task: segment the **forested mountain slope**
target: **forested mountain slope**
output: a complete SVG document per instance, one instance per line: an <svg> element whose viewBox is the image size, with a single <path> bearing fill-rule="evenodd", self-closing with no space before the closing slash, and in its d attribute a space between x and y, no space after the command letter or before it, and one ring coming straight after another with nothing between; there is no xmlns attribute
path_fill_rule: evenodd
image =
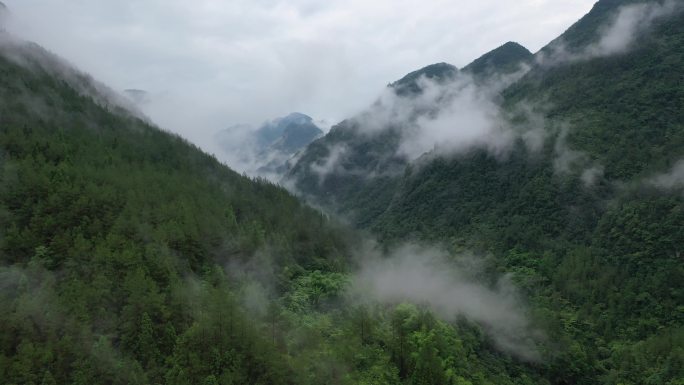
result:
<svg viewBox="0 0 684 385"><path fill-rule="evenodd" d="M539 347L550 354L544 362L521 358L499 349L487 327L464 317L449 322L438 318L422 303L373 302L372 298L355 299L348 294L357 264L363 261L360 236L334 223L273 184L240 176L182 139L153 127L122 107L104 87L41 48L4 35L0 58L0 379L7 384L402 384L437 383L460 384L540 384L562 375L554 364L565 355L552 347Z"/></svg>
<svg viewBox="0 0 684 385"><path fill-rule="evenodd" d="M259 274L270 274L275 293L282 293L307 270L342 271L346 265L344 233L328 223L322 215L308 208L279 187L240 176L185 141L149 125L119 108L109 107L76 90L67 79L56 75L51 63L35 59L51 55L37 47L2 36L9 42L3 46L0 59L0 222L0 325L0 377L5 384L182 383L300 383L286 356L260 328L240 299L236 278L226 276L226 271L251 275L250 265L260 261ZM224 270L230 264L237 268Z"/></svg>
<svg viewBox="0 0 684 385"><path fill-rule="evenodd" d="M339 225L273 184L240 176L187 142L146 122L104 87L41 48L2 34L0 51L0 379L7 384L479 384L682 384L684 365L684 264L681 257L684 217L681 175L681 98L681 13L655 17L634 46L616 55L577 58L623 2L604 1L568 32L565 51L549 46L543 54L567 53L568 61L531 60L522 47L509 43L482 58L484 72L460 70L448 65L429 66L401 82L407 91L397 98L397 82L368 113L337 125L327 136L313 143L292 172L297 186L329 208L337 208L382 239L380 246L367 245L358 233ZM482 140L462 126L469 145L462 148L441 135L443 146L408 146L420 141L421 125L438 123L471 110L479 112L466 122L501 123ZM393 252L394 244L411 239L442 244L449 253L436 271L427 265L418 246ZM384 301L373 288L358 283L386 283L388 276L396 280ZM471 310L443 316L452 303ZM414 304L395 299L394 292L408 292ZM461 265L479 265L467 280ZM512 319L526 328L500 328ZM643 126L660 134L645 137ZM608 131L620 134L600 141Z"/></svg>
<svg viewBox="0 0 684 385"><path fill-rule="evenodd" d="M485 78L493 73L510 73L520 70L520 65L525 64L532 65L533 54L524 47L517 43L513 42L508 42L477 59L462 69L464 72L471 73Z"/></svg>
<svg viewBox="0 0 684 385"><path fill-rule="evenodd" d="M440 103L449 97L439 87L456 87L473 88L475 83L495 79L498 83L501 77L521 69L530 59L523 47L515 43L508 43L482 56L461 71L451 65L444 63L434 64L413 72L390 84L381 98L364 112L333 127L328 134L310 145L283 180L312 201L347 215L351 214L354 221L364 227L387 207L409 162L400 151L406 135L414 129L417 120L434 113Z"/></svg>
<svg viewBox="0 0 684 385"><path fill-rule="evenodd" d="M684 15L680 1L599 1L589 14L537 54L525 75L506 84L496 75L486 80L495 83L493 100L500 108L496 122L502 129L474 144L442 151L437 143L434 150L412 160L403 156L401 132L428 121L435 111L422 106L424 99L414 97L429 119L404 119L404 125L390 124L381 129L372 126L373 120L362 116L339 124L323 139L313 143L290 174L292 184L302 194L389 242L408 238L447 242L454 246L493 252L499 269L513 273L520 284L526 287L538 311L560 320L555 335L571 354L560 383L679 383L684 376L681 343L684 332L684 261L681 250L684 243L684 201L681 159L684 155ZM467 111L457 110L462 115L452 114L455 137L470 121ZM616 35L614 26L628 27ZM440 99L436 98L435 109L441 108ZM454 85L468 90L461 81ZM389 173L386 165L396 166Z"/></svg>

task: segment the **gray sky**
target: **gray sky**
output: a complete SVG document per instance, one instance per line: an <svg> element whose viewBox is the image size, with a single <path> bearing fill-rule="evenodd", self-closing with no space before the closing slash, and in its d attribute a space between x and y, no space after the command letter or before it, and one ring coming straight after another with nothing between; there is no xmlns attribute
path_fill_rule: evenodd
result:
<svg viewBox="0 0 684 385"><path fill-rule="evenodd" d="M296 110L333 124L371 104L386 84L411 71L431 63L444 61L462 67L482 54L510 40L519 42L534 52L561 33L590 9L595 0L289 0L193 0L4 0L13 15L11 29L20 36L39 43L115 89L138 88L150 92L151 102L142 108L160 126L179 133L213 153L212 133L237 123L258 123Z"/></svg>

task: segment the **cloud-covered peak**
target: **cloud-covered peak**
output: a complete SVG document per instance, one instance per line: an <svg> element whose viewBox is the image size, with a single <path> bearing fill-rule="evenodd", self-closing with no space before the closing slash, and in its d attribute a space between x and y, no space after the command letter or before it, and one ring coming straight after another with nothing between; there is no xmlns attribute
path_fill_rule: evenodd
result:
<svg viewBox="0 0 684 385"><path fill-rule="evenodd" d="M421 89L420 83L421 79L428 79L434 82L440 83L452 79L458 73L458 69L454 66L450 64L441 62L427 66L412 72L390 85L398 95L408 95L420 93Z"/></svg>
<svg viewBox="0 0 684 385"><path fill-rule="evenodd" d="M235 169L253 176L264 177L275 181L279 179L280 174L284 172L288 161L315 139L323 135L323 131L310 116L295 112L282 117L267 121L257 127L246 124L233 126L216 133L215 138L220 150L219 157Z"/></svg>
<svg viewBox="0 0 684 385"><path fill-rule="evenodd" d="M229 122L247 122L255 126L265 119L292 111L304 111L333 123L358 113L375 100L387 82L427 63L448 62L460 67L500 42L513 39L534 50L540 47L588 10L595 0L528 0L508 3L497 0L468 1L446 7L443 0L372 1L348 0L317 1L307 0L229 1L201 0L190 2L184 0L150 1L123 0L118 2L89 1L2 0L12 11L11 29L14 34L38 43L65 58L115 89L141 88L153 95L142 111L160 126L180 134L209 152L218 152L213 135Z"/></svg>
<svg viewBox="0 0 684 385"><path fill-rule="evenodd" d="M503 45L483 55L462 69L464 72L468 72L476 76L485 76L494 73L506 74L519 71L521 63L526 63L532 61L533 55L528 49L516 42L508 42Z"/></svg>
<svg viewBox="0 0 684 385"><path fill-rule="evenodd" d="M657 22L680 13L684 8L684 3L678 0L602 0L595 4L591 11L572 26L565 32L542 49L537 55L538 61L548 64L557 64L591 59L624 53L634 48L642 36Z"/></svg>

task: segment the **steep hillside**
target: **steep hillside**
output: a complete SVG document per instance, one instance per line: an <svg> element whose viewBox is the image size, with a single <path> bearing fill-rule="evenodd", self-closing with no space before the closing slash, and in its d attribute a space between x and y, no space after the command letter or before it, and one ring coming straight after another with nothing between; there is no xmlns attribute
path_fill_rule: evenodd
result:
<svg viewBox="0 0 684 385"><path fill-rule="evenodd" d="M476 60L461 71L450 65L443 63L435 64L413 72L390 84L381 98L364 112L333 127L327 135L311 144L284 178L285 182L312 201L348 216L362 227L367 227L371 221L387 208L410 161L402 151L402 144L411 140L420 140L420 130L416 130L419 121L439 112L439 105L451 103L452 99L459 99L459 89L490 94L490 88L497 88L511 81L504 78L512 72L519 71L531 60L525 48L515 43L507 43Z"/></svg>
<svg viewBox="0 0 684 385"><path fill-rule="evenodd" d="M507 43L484 55L463 68L463 72L471 73L476 76L480 76L485 78L493 73L506 74L519 71L521 63L527 64L531 64L533 60L533 54L524 47L517 43L513 42L507 42Z"/></svg>
<svg viewBox="0 0 684 385"><path fill-rule="evenodd" d="M437 141L434 150L387 173L359 173L365 165L385 164L401 151L401 139L390 134L398 125L381 130L363 125L373 119L355 119L354 131L344 130L346 122L309 148L291 174L293 183L304 195L390 242L408 238L447 242L454 246L493 252L499 270L511 272L533 298L539 312L548 315L559 344L568 355L556 383L675 383L684 377L682 350L677 346L684 332L684 289L684 261L681 257L684 220L684 184L677 166L684 155L684 47L684 15L677 1L599 1L590 13L538 54L526 75L506 85L491 99L500 106L497 135L483 135L481 141L442 152ZM469 119L468 110L446 105L460 114L452 114L455 138ZM487 54L468 67L476 68L487 61ZM406 121L409 126L430 120Z"/></svg>
<svg viewBox="0 0 684 385"><path fill-rule="evenodd" d="M399 80L390 84L389 87L393 89L396 94L403 96L408 96L416 94L420 92L422 88L420 82L421 79L429 79L438 82L442 82L447 81L452 78L458 73L458 69L452 65L447 63L436 63L410 73Z"/></svg>
<svg viewBox="0 0 684 385"><path fill-rule="evenodd" d="M224 383L300 383L285 354L264 336L240 298L237 278L225 274L268 274L276 293L287 291L292 279L309 270L342 271L346 246L341 231L327 224L325 219L280 188L240 176L181 139L149 125L122 110L113 109L72 87L66 79L54 75L52 63L35 61L34 46L16 42L2 47L0 54L0 187L0 275L2 284L0 288L0 377L3 383L206 383L205 378ZM249 268L257 258L262 265ZM224 271L230 265L243 267Z"/></svg>
<svg viewBox="0 0 684 385"><path fill-rule="evenodd" d="M471 384L682 384L684 373L684 259L684 172L682 126L683 17L673 1L634 2L601 0L587 16L531 59L525 48L509 42L459 71L446 63L426 67L389 86L381 98L365 112L338 125L308 147L290 173L289 182L305 196L381 239L378 245L340 225L273 184L241 176L182 139L153 126L113 92L43 49L0 32L0 310L0 379L6 384ZM634 34L613 34L616 23Z"/></svg>
<svg viewBox="0 0 684 385"><path fill-rule="evenodd" d="M422 383L477 384L543 384L553 377L554 366L536 361L539 349L556 358L552 346L530 346L527 355L516 354L517 347L502 349L495 317L436 317L427 305L375 300L373 290L358 291L350 284L360 276L355 270L381 252L365 246L359 236L331 221L273 184L242 177L184 140L152 126L109 99L109 91L39 47L6 36L0 51L0 332L0 377L5 384L325 384L411 384ZM479 272L481 282L465 286L490 301L498 295L496 272ZM497 304L516 303L502 292ZM503 339L509 342L524 338L510 332ZM527 315L515 307L515 317Z"/></svg>
<svg viewBox="0 0 684 385"><path fill-rule="evenodd" d="M678 159L684 156L684 111L681 107L684 101L684 72L681 67L684 62L684 16L681 7L671 15L661 16L635 32L634 41L622 52L547 66L539 66L505 92L506 103L512 105L522 100L539 104L548 102L547 117L569 123L568 145L575 149L585 151L594 162L604 166L606 179L626 181L647 173L669 168ZM547 48L549 52L559 41L568 42L585 41L582 26L588 23L583 20L575 25ZM589 19L597 18L607 12L606 8L615 2L599 2L590 15L599 14Z"/></svg>

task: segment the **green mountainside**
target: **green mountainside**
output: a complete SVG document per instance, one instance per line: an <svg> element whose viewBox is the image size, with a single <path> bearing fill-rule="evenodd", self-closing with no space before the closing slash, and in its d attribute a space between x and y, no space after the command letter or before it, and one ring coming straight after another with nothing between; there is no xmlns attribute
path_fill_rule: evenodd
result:
<svg viewBox="0 0 684 385"><path fill-rule="evenodd" d="M418 81L424 78L440 82L447 81L458 73L458 69L452 65L447 63L436 63L410 73L399 80L390 84L389 87L393 89L396 94L401 95L410 95L418 93L421 91L421 86Z"/></svg>
<svg viewBox="0 0 684 385"><path fill-rule="evenodd" d="M632 49L625 53L547 68L540 67L528 73L525 77L505 91L506 104L512 105L521 100L541 102L551 101L546 116L570 124L568 143L574 149L585 151L593 160L605 166L606 179L628 181L644 173L653 172L671 167L673 162L684 156L684 111L681 107L684 100L684 73L681 68L684 61L684 27L682 23L684 17L680 11L673 16L656 21L654 25L639 36ZM578 23L562 36L563 41L573 41L581 39L582 34L576 30ZM602 9L599 2L595 9Z"/></svg>
<svg viewBox="0 0 684 385"><path fill-rule="evenodd" d="M107 90L36 45L19 42L4 34L0 54L0 321L0 377L5 384L373 384L387 383L516 384L546 383L555 375L549 364L525 361L500 351L484 327L466 319L449 322L438 319L423 304L387 303L347 299L362 242L361 237L307 206L281 188L264 181L242 177L182 139L150 125L109 99Z"/></svg>
<svg viewBox="0 0 684 385"><path fill-rule="evenodd" d="M463 68L464 72L470 73L476 76L481 76L485 77L493 73L508 74L520 70L520 63L531 63L534 56L529 50L517 43L513 42L507 42L507 43L484 55Z"/></svg>
<svg viewBox="0 0 684 385"><path fill-rule="evenodd" d="M0 62L0 187L0 262L0 325L0 377L5 384L182 383L300 383L283 351L244 308L236 281L223 270L230 264L243 267L245 275L256 259L272 266L273 291L281 294L310 271L343 272L346 242L342 231L279 187L240 176L185 141L149 125L123 111L100 104L52 73L51 63L28 62L47 53L41 50L28 57L22 54L38 47L21 44L3 46Z"/></svg>
<svg viewBox="0 0 684 385"><path fill-rule="evenodd" d="M402 127L365 130L361 118L351 131L345 121L325 137L313 143L289 175L298 192L390 243L409 238L494 253L497 269L511 273L528 294L536 309L550 317L549 332L568 355L554 383L680 383L684 376L684 359L681 343L684 332L684 262L681 251L684 240L684 197L681 180L665 188L652 182L657 174L669 172L684 155L684 13L676 2L612 1L599 1L591 12L528 62L532 67L526 75L506 87L496 99L514 128L537 125L543 129L541 146L533 150L522 135L502 154L478 146L451 154L429 153L412 163L394 159ZM654 18L648 26L640 29L629 49L609 55L579 56L583 50L594 45L623 6L634 2L654 6L674 4L671 12ZM345 149L329 173L312 172L329 162L331 149ZM543 56L555 53L562 43L568 58L554 63L544 62ZM400 164L391 173L363 174L357 170L378 170L378 164ZM464 68L480 68L489 54Z"/></svg>
<svg viewBox="0 0 684 385"><path fill-rule="evenodd" d="M574 24L557 39L552 42L541 50L543 52L547 50L557 42L562 41L569 50L578 50L596 41L600 35L603 28L616 16L616 10L620 7L638 4L662 4L668 2L664 0L601 0L595 3L595 4L590 12ZM669 2L676 3L676 0Z"/></svg>
<svg viewBox="0 0 684 385"><path fill-rule="evenodd" d="M371 221L387 208L408 165L407 160L398 153L404 133L411 129L416 120L433 112L418 109L406 121L394 120L378 123L374 116L394 113L378 102L364 113L333 126L328 134L310 144L284 179L294 185L296 190L309 200L347 215L353 212L353 221L362 227L367 227ZM509 74L530 61L530 57L524 54L528 50L515 43L508 43L472 62L461 72L454 67L444 63L436 64L411 73L388 86L388 93L402 103L410 105L415 98L420 98L426 79L430 80L430 85L450 84L464 78L469 80L471 74L479 80ZM335 170L319 170L330 158L335 158ZM366 132L369 125L375 126Z"/></svg>
<svg viewBox="0 0 684 385"><path fill-rule="evenodd" d="M684 101L684 20L681 12L656 18L627 52L550 64L539 57L551 54L560 40L573 52L595 43L603 27L627 1L601 0L588 15L534 57L518 44L508 43L460 70L442 63L415 72L388 87L385 97L360 115L338 124L325 136L311 143L288 175L287 183L314 204L341 215L354 226L342 225L269 181L241 176L181 138L156 128L108 89L36 45L0 33L0 338L0 382L7 384L419 384L479 385L502 384L684 384L684 196L677 172L684 156L682 105ZM403 151L408 133L460 97L452 88L491 98L501 110L502 127L516 134L499 153L479 144L448 154L435 149L412 160ZM424 302L382 301L358 281L374 258L382 265L404 243L441 246L458 273L478 282L486 296L469 286L444 287L440 274L414 260L415 269L427 268L428 279L417 282L400 274L396 289L430 290L439 306ZM533 332L504 336L509 346L501 346L501 328L465 313L451 318L438 315L454 296L461 296L478 312L488 312L488 293L499 293L517 307L495 309L493 317L503 323L522 313ZM511 75L524 67L531 68L523 77ZM400 108L387 108L387 99Z"/></svg>

